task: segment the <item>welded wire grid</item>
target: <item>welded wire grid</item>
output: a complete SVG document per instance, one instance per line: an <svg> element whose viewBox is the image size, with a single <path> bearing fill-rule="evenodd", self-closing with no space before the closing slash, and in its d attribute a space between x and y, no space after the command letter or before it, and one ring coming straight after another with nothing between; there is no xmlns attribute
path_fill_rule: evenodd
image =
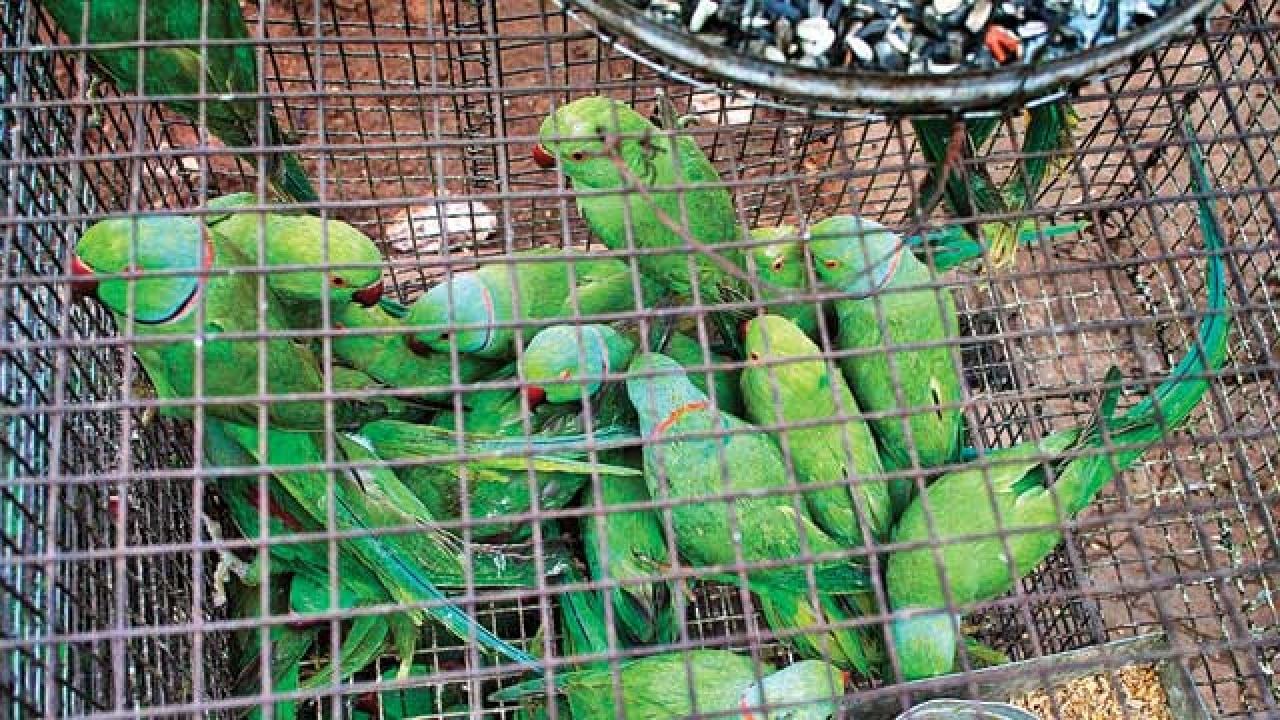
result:
<svg viewBox="0 0 1280 720"><path fill-rule="evenodd" d="M1084 217L1094 225L1079 237L1020 252L1017 266L984 276L958 275L972 440L1000 448L1085 419L1105 368L1116 363L1129 379L1158 379L1186 351L1204 298L1200 248L1178 120L1187 111L1206 148L1227 241L1235 326L1231 361L1186 432L1150 453L1069 530L1065 546L1009 596L966 618L981 638L1017 660L1164 630L1216 717L1275 715L1276 608L1277 402L1277 204L1280 54L1275 3L1225 2L1204 34L1168 47L1082 90L1076 152L1035 206L1042 219ZM85 102L86 69L29 2L16 2L2 12L4 247L3 446L5 463L0 674L12 716L168 715L229 706L230 630L237 626L209 602L213 557L199 514L218 515L217 500L193 465L184 425L152 418L145 381L104 312L93 306L68 307L57 281L71 243L100 214L199 207L203 198L256 186L252 173L157 105L112 95ZM400 299L410 299L464 257L535 246L588 244L568 188L528 159L538 124L555 103L590 93L610 94L648 111L659 87L701 122L691 129L731 184L744 221L755 226L845 211L908 225L924 169L906 123L815 120L668 83L551 8L535 2L380 3L336 0L246 6L252 33L266 32L261 62L276 113L294 129L326 213L354 223L379 241L391 262L389 276ZM751 650L764 660L785 655L758 617L745 616L738 589L703 584L685 613L690 644ZM419 655L437 683L440 714L480 701L497 679L443 631L426 631ZM555 588L542 586L504 604L473 603L483 621L538 652L552 651ZM1016 117L1001 125L987 159L997 177L1010 172L1023 122ZM357 706L368 676L317 707L324 713ZM454 216L454 232L443 241L433 231L432 214Z"/></svg>

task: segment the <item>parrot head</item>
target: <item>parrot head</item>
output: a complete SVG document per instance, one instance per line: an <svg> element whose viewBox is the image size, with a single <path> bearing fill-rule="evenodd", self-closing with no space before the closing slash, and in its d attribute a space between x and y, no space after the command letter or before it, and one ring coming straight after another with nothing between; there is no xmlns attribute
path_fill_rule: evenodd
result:
<svg viewBox="0 0 1280 720"><path fill-rule="evenodd" d="M876 222L849 215L842 215L829 218L812 226L807 243L814 260L814 270L822 283L836 290L855 293L872 293L886 286L892 279L908 250L905 243L894 233Z"/></svg>
<svg viewBox="0 0 1280 720"><path fill-rule="evenodd" d="M803 264L803 247L798 243L799 237L794 226L785 225L772 228L758 228L751 231L752 240L767 241L771 244L756 246L752 251L756 271L761 279L774 286L786 288L800 288L806 285L806 269Z"/></svg>
<svg viewBox="0 0 1280 720"><path fill-rule="evenodd" d="M761 398L771 398L775 387L784 387L801 397L807 397L820 392L831 394L826 366L819 348L790 320L773 314L752 318L747 324L743 342L747 360L741 379L743 392Z"/></svg>
<svg viewBox="0 0 1280 720"><path fill-rule="evenodd" d="M196 305L204 282L201 273L212 267L216 254L204 223L192 218L169 216L135 218L115 218L102 221L87 230L78 243L70 263L74 277L73 295L82 296L91 294L113 311L144 324L159 324L181 319ZM133 277L100 277L100 275L129 274Z"/></svg>
<svg viewBox="0 0 1280 720"><path fill-rule="evenodd" d="M636 145L640 135L655 128L650 122L623 102L600 96L592 96L577 100L561 107L545 119L539 130L539 144L534 147L533 156L536 163L544 168L559 166L578 188L619 188L626 183L610 154L607 135L630 135L619 144ZM623 151L624 158L630 153Z"/></svg>
<svg viewBox="0 0 1280 720"><path fill-rule="evenodd" d="M355 302L367 307L377 304L383 293L382 270L383 258L376 244L368 236L349 224L340 221L306 217L291 221L314 223L315 227L302 238L288 242L272 243L267 246L268 265L301 265L323 268L323 272L309 271L274 271L272 277L272 289L286 302L317 302L327 293L334 304L339 305Z"/></svg>
<svg viewBox="0 0 1280 720"><path fill-rule="evenodd" d="M520 361L523 376L532 388L540 388L546 401L554 403L565 403L579 400L583 391L590 395L598 391L603 377L609 373L609 351L604 333L596 325L580 326L556 325L544 329L537 333L525 349Z"/></svg>
<svg viewBox="0 0 1280 720"><path fill-rule="evenodd" d="M434 286L412 304L405 320L406 325L415 328L414 340L437 352L449 352L452 344L456 344L458 352L465 354L482 352L490 348L495 341L495 329L492 324L496 321L494 302L489 290L475 273L466 273Z"/></svg>
<svg viewBox="0 0 1280 720"><path fill-rule="evenodd" d="M942 611L933 611L894 620L889 629L904 680L908 681L939 676L950 672L954 665L958 641L956 624L950 615Z"/></svg>
<svg viewBox="0 0 1280 720"><path fill-rule="evenodd" d="M740 696L739 705L744 720L824 720L833 716L842 697L850 675L833 665L817 660L805 660L768 675L758 682L748 687Z"/></svg>
<svg viewBox="0 0 1280 720"><path fill-rule="evenodd" d="M626 385L628 396L639 417L641 431L644 435L661 434L684 414L709 410L710 405L709 398L690 381L683 367L670 357L656 353L644 353L636 356L629 365Z"/></svg>

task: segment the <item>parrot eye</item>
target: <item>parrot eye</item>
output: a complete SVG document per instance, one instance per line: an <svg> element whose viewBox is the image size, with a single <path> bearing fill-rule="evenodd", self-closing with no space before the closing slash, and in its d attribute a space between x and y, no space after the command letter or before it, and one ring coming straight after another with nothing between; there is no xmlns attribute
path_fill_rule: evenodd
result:
<svg viewBox="0 0 1280 720"><path fill-rule="evenodd" d="M781 257L774 260L771 266L775 272L781 271L783 268L785 263L784 258Z"/></svg>
<svg viewBox="0 0 1280 720"><path fill-rule="evenodd" d="M441 332L439 335L439 340L442 342L447 342L450 337L450 332Z"/></svg>
<svg viewBox="0 0 1280 720"><path fill-rule="evenodd" d="M572 373L569 369L565 369L559 373L558 378L561 381L566 381L572 378Z"/></svg>
<svg viewBox="0 0 1280 720"><path fill-rule="evenodd" d="M331 283L334 287L341 288L346 287L347 283L346 279L340 276L335 275L331 277Z"/></svg>
<svg viewBox="0 0 1280 720"><path fill-rule="evenodd" d="M575 162L582 162L585 158L585 152L581 150L576 150L570 153L570 159Z"/></svg>
<svg viewBox="0 0 1280 720"><path fill-rule="evenodd" d="M838 260L832 259L827 260L823 261L823 265L829 269L834 269L838 268L840 264Z"/></svg>
<svg viewBox="0 0 1280 720"><path fill-rule="evenodd" d="M761 360L761 354L755 351L751 351L748 355L750 361L757 362Z"/></svg>

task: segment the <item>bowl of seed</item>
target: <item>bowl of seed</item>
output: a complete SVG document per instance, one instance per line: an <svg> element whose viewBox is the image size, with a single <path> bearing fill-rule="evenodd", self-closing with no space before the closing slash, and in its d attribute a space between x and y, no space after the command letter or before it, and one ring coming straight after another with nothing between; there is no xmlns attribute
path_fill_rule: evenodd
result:
<svg viewBox="0 0 1280 720"><path fill-rule="evenodd" d="M590 16L588 26L611 41L628 48L655 67L681 76L680 69L706 73L737 86L749 87L808 107L863 108L878 112L905 113L997 110L1052 95L1134 58L1182 33L1217 4L1218 0L560 0L575 17Z"/></svg>

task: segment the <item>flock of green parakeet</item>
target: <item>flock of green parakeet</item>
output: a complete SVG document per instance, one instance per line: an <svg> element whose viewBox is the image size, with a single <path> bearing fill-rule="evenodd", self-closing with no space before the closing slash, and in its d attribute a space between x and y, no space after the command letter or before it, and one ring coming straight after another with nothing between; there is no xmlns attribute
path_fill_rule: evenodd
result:
<svg viewBox="0 0 1280 720"><path fill-rule="evenodd" d="M957 309L941 273L984 256L984 246L963 227L907 239L868 219L838 213L808 226L741 229L730 192L696 142L612 99L589 96L562 106L544 121L532 158L572 183L579 214L606 253L551 249L516 252L440 281L406 307L383 296L383 259L374 241L344 222L260 207L254 194L225 195L194 214L107 218L85 231L71 260L75 291L109 307L156 390L162 413L195 421L204 466L253 560L225 550L219 572L234 572L233 615L282 621L241 632L239 694L296 693L275 706L276 717L292 717L303 694L367 674L389 646L399 659L394 680L425 672L415 661L425 622L434 621L467 644L537 675L486 700L519 703L534 717L557 695L572 718L665 717L739 711L743 717L824 718L833 712L848 676L925 678L953 671L961 652L984 653L960 632L958 613L1005 593L1061 542L1061 526L1157 441L1189 417L1225 358L1229 323L1217 227L1197 146L1189 148L1206 252L1207 307L1195 344L1166 380L1126 413L1116 412L1122 381L1114 369L1090 422L1021 445L978 453L967 447ZM685 583L677 578L746 585L771 630L803 660L778 671L740 654L716 650L669 650L609 664L611 652L681 642ZM213 44L203 52L176 46L147 49L142 76L135 48L90 53L118 85L164 96L255 93L258 75L250 50ZM569 666L545 678L546 662L478 623L456 598L491 589L540 588L561 583L558 631ZM149 39L248 36L237 4L216 2L170 4L144 18ZM140 20L134 3L43 2L73 38L83 26L100 42L136 42ZM232 146L247 149L258 134L258 104L232 99L172 106ZM299 161L289 154L267 161L263 173L286 200L316 199ZM980 233L1017 245L1077 233L1082 223L1044 228L1018 223L983 226ZM411 716L445 701L400 695L401 712L375 696L385 717ZM340 653L321 668L308 665L331 626L339 628ZM1051 104L1039 132L1055 141L1069 122L1069 110ZM1050 162L1024 166L1021 192L1040 186ZM953 209L969 191L948 178L943 191ZM266 137L275 145L284 135L268 112ZM578 507L555 521L548 512Z"/></svg>

